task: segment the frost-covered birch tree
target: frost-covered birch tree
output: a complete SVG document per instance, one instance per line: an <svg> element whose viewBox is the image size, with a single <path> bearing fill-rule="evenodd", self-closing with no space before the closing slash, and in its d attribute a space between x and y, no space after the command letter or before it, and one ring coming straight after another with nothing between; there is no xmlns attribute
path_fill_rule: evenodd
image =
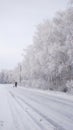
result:
<svg viewBox="0 0 73 130"><path fill-rule="evenodd" d="M48 20L38 25L36 33L34 34L33 43L27 50L26 55L24 58L23 65L23 72L22 70L23 75L23 77L22 75L24 81L27 80L27 84L29 81L30 86L43 88L46 89L55 89L64 90L65 85L66 87L66 82L73 79L73 41L73 7L71 6L65 11L57 13L57 14L53 20L51 21Z"/></svg>

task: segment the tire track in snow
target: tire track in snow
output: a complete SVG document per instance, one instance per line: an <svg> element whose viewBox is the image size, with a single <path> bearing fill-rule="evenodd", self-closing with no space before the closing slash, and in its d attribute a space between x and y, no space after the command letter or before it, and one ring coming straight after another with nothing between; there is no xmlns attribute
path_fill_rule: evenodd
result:
<svg viewBox="0 0 73 130"><path fill-rule="evenodd" d="M12 101L13 99L12 99L13 98L13 96L12 97L10 97L10 100L8 100L8 102L10 107L11 113L12 114L12 118L13 118L13 125L15 127L15 130L21 130L23 128L23 124L20 123L21 122L21 117L17 115L19 115L19 113L13 101ZM12 99L12 100L11 100Z"/></svg>
<svg viewBox="0 0 73 130"><path fill-rule="evenodd" d="M60 130L67 130L65 129L60 125L59 125L54 121L46 116L38 110L28 103L23 99L22 98L18 96L19 99L23 101L21 102L23 102L28 106L31 108L42 117L55 127L55 129Z"/></svg>
<svg viewBox="0 0 73 130"><path fill-rule="evenodd" d="M34 118L32 114L27 110L25 110L22 104L22 102L21 102L17 99L20 99L15 96L14 95L12 92L9 92L10 94L18 104L21 108L23 111L24 112L25 111L28 115L33 121L33 122L37 124L38 127L39 125L40 130L48 130L49 128L48 129L44 128L44 127L40 122L35 119L37 118ZM50 130L51 130L51 129L50 128ZM53 130L53 129L52 128L52 130Z"/></svg>
<svg viewBox="0 0 73 130"><path fill-rule="evenodd" d="M71 113L68 114L68 113L69 112L65 113L66 109L65 111L62 111L54 107L47 104L46 108L47 107L48 107L52 110L63 115L64 116L66 116L66 118L69 118L67 119L73 122L73 114ZM38 100L33 98L34 97L30 97L31 102L32 101L38 103L42 105L41 103L42 102ZM26 96L29 100L29 97L27 95ZM45 101L44 104L45 105L46 105ZM65 104L64 103L64 105L65 105Z"/></svg>
<svg viewBox="0 0 73 130"><path fill-rule="evenodd" d="M65 129L60 125L56 123L56 122L49 118L38 110L27 102L22 98L19 96L14 96L18 98L30 108L32 108L32 110L33 110L37 113L47 121L56 129L59 130L67 130Z"/></svg>
<svg viewBox="0 0 73 130"><path fill-rule="evenodd" d="M65 110L63 109L62 111L61 109L58 108L58 109L52 106L51 106L48 104L46 105L46 102L43 102L44 104L43 105L46 105L46 107L49 107L50 109L60 114L62 114L64 117L66 117L69 121L73 122L73 114L72 114L72 111L73 111L73 102L72 101L68 102L69 100L67 101L67 99L65 99L65 101L63 101L63 99L60 98L60 97L59 98L56 98L57 97L51 96L49 97L46 95L47 97L44 97L44 98L47 98L45 100L52 102L52 104L55 103L57 104L57 103L61 105L61 108L63 106L65 107ZM35 93L35 96L34 93L30 96L30 98L33 101L40 104L41 102L40 100L37 100L36 95L38 97L40 96L39 93L37 94ZM28 94L25 93L25 96L29 99L29 96L28 95L29 93ZM19 91L17 91L20 94ZM41 98L42 98L42 95L41 95ZM67 110L68 107L68 110ZM65 101L66 101L66 102ZM42 104L41 105L42 105Z"/></svg>

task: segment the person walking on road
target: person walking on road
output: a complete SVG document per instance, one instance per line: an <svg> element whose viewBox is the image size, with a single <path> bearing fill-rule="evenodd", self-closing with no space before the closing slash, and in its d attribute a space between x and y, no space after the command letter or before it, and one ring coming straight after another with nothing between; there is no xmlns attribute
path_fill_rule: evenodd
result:
<svg viewBox="0 0 73 130"><path fill-rule="evenodd" d="M15 87L17 87L17 82L15 82Z"/></svg>

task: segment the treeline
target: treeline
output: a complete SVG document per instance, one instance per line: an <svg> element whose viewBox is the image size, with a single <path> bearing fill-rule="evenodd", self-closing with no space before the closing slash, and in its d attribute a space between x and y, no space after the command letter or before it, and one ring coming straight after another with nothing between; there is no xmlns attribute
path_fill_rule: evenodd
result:
<svg viewBox="0 0 73 130"><path fill-rule="evenodd" d="M0 73L0 82L1 84L10 83L14 82L13 73L13 71L8 71L10 70L6 71L8 70L2 70Z"/></svg>
<svg viewBox="0 0 73 130"><path fill-rule="evenodd" d="M23 60L22 63L15 68L12 73L12 77L13 77L12 81L15 79L19 82L25 86L29 87L45 89L57 90L66 91L68 87L72 86L73 76L73 1L71 1L71 5L68 8L68 9L62 12L57 13L55 17L52 21L50 21L48 20L43 22L37 26L37 29L34 35L33 40L33 44L29 46L27 50Z"/></svg>

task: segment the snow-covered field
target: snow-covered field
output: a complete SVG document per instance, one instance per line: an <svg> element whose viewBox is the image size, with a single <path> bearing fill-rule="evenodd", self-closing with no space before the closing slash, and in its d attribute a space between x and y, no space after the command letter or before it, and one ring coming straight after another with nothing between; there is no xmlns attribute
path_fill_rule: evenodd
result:
<svg viewBox="0 0 73 130"><path fill-rule="evenodd" d="M10 85L0 85L0 130L73 130L73 96L67 95L69 94L64 94L57 92L47 92L35 90L19 87L15 88Z"/></svg>

